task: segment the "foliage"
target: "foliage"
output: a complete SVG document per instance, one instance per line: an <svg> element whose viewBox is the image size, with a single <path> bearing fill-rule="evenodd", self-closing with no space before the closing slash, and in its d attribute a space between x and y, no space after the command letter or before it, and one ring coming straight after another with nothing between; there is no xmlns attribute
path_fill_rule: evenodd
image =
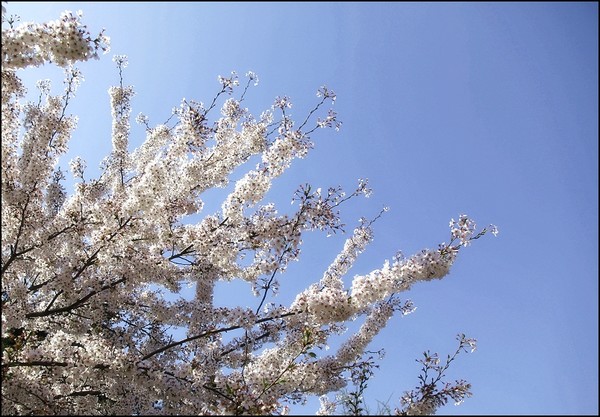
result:
<svg viewBox="0 0 600 417"><path fill-rule="evenodd" d="M407 314L413 305L397 296L417 282L443 278L447 274L460 249L496 227L491 226L476 233L475 223L464 215L450 223L451 242L406 258L399 256L370 273L343 281L354 261L372 239L372 220L362 219L320 280L301 292L289 306L272 302L288 263L299 259L303 234L311 229L334 233L344 230L338 208L350 199L371 193L365 179L350 194L335 186L323 191L304 184L294 194L295 213L281 215L273 203L261 203L275 178L284 173L294 159L306 156L313 144L310 137L317 129L341 127L335 112L324 107L335 101L335 93L326 87L319 88L317 103L304 120L296 124L288 114L290 98L278 96L272 106L257 118L241 105L250 86L259 80L251 71L240 95L239 76L219 77L220 88L210 104L184 100L167 122L153 127L143 114L135 119L146 126L146 142L129 152L132 87L123 84L124 56L115 57L121 82L109 90L112 113L112 152L104 160L99 178L87 179L85 162L78 157L69 164L76 188L68 196L62 183L67 177L57 164L66 151L77 119L66 111L83 77L74 63L89 60L108 50L108 39L103 33L93 38L77 14L67 12L51 23L15 25L17 19L8 17L2 35L2 414L285 414L288 405L341 390L351 380L359 383L351 413L361 414L360 397L374 366L366 348L394 313ZM440 367L435 356L425 356L421 388L405 398L407 414L417 409L432 413L449 396L459 400L468 395L468 385L461 393L437 386L445 367ZM27 102L18 70L50 63L65 68L65 92L52 96L49 80L38 82L39 100ZM215 307L213 293L217 281L243 280L251 284L257 301L255 307ZM233 170L252 159L259 162L238 181L219 211L193 223L189 217L203 212L203 192L227 185ZM335 353L323 355L331 336L344 333L346 322L364 319L359 331L350 335ZM193 299L167 300L164 290L179 294L186 285L196 289ZM208 121L217 105L221 105L221 117ZM173 329L184 329L186 335L177 337ZM430 369L439 375L428 381Z"/></svg>

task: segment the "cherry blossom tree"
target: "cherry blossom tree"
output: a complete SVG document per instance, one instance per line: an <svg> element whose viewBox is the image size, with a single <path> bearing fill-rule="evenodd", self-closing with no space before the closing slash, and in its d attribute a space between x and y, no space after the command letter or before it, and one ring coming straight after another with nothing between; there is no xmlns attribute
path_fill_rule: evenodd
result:
<svg viewBox="0 0 600 417"><path fill-rule="evenodd" d="M77 13L65 12L58 20L42 24L20 24L3 13L2 54L2 414L282 414L309 396L321 396L321 414L333 413L337 404L353 414L361 414L361 394L376 365L367 347L392 316L412 312L413 303L398 296L416 283L445 277L460 250L485 234L498 232L493 224L478 231L474 222L464 215L450 221L450 241L407 257L399 255L366 275L347 276L350 267L373 238L372 219L361 219L330 266L288 305L275 303L276 294L289 262L300 259L303 234L308 231L343 232L340 207L349 200L371 192L365 179L347 193L337 186L324 190L302 184L293 196L293 214L281 214L275 204L264 202L267 191L296 158L304 158L313 146L311 136L324 127L338 129L341 124L331 106L336 94L325 86L318 90L316 103L305 119L292 120L288 110L292 105L289 97L277 97L271 107L256 117L242 104L251 85L259 83L256 74L249 72L242 83L236 74L219 78L219 88L209 105L184 99L166 123L153 126L143 114L135 119L146 127L146 140L136 150L129 151L132 87L123 84L126 56L115 56L121 82L109 90L112 113L112 151L103 161L99 178L87 179L85 160L72 159L69 174L58 167L77 122L67 110L83 77L75 65L109 50L109 39L102 33L92 36ZM442 364L436 354L425 353L419 387L403 396L396 414L432 414L449 399L459 402L470 395L468 382L447 383L441 377L459 351L475 348L475 341L460 334L457 353ZM65 92L52 96L49 81L38 82L39 100L27 101L18 70L50 64L65 68ZM248 281L256 298L254 306L215 307L214 288L219 281ZM216 213L203 213L203 192L229 184L232 171L249 161L257 161L236 183ZM196 291L192 299L167 300L162 290L179 293L188 286ZM344 334L345 340L335 352L324 353L331 337ZM344 333L352 320L362 320L362 326L353 335ZM75 190L68 195L62 182L71 175ZM356 391L346 391L354 383Z"/></svg>

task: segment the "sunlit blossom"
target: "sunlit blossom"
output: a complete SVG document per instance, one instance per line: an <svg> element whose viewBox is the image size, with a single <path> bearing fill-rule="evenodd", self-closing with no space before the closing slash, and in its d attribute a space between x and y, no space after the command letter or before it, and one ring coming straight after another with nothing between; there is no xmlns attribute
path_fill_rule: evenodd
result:
<svg viewBox="0 0 600 417"><path fill-rule="evenodd" d="M298 123L288 114L293 102L282 95L256 119L247 107L236 72L218 78L213 99L203 102L183 98L168 121L154 126L141 112L135 119L146 127L144 141L134 150L130 122L135 92L124 72L128 63L125 55L114 56L119 82L108 90L112 121L110 154L104 159L99 178L84 178L86 162L77 156L68 165L77 184L68 196L62 183L67 179L60 165L78 120L67 111L83 75L73 64L95 58L109 47L107 35L91 36L78 13L65 12L57 21L2 29L2 275L3 411L7 414L139 414L288 414L290 404L304 401L308 396L321 396L320 415L336 413L336 403L325 397L370 374L368 346L393 317L410 314L416 308L410 300L401 301L397 296L418 283L447 276L460 250L488 231L498 234L495 225L477 233L475 222L464 214L450 221L450 243L383 261L378 268L350 275L351 268L374 238L373 224L389 209L385 206L375 218L361 217L321 276L311 279L290 303L277 303L277 292L288 288L282 277L291 263L302 259L302 244L308 231L321 231L326 235L346 232L340 211L349 200L372 195L367 179L360 179L353 190L304 184L293 193L291 210L266 201L276 178L282 176L297 159L308 156L314 145L310 134L318 128L340 129L341 123L331 107L337 95L325 85L318 89L316 103ZM65 69L65 87L61 95L52 97L50 81L40 81L37 101L25 102L20 70L52 63ZM224 307L215 300L215 285L241 279L257 297L254 306ZM404 398L406 414L431 414L438 406L430 398L408 393ZM203 214L207 190L232 185L217 212ZM468 383L459 382L447 394L458 403L470 395ZM460 350L476 350L476 340L459 336ZM422 364L437 370L443 364L432 354ZM359 330L343 334L348 323L359 319ZM344 338L338 349L329 349L331 341L342 334ZM193 289L193 297L179 297L183 288ZM259 83L256 73L248 71L248 82Z"/></svg>

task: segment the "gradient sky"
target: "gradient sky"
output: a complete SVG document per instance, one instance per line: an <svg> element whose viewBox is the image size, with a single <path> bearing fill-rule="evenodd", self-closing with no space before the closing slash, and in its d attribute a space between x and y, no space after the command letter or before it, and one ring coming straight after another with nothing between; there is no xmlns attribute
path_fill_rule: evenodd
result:
<svg viewBox="0 0 600 417"><path fill-rule="evenodd" d="M314 134L315 149L275 183L267 198L288 210L290 197L297 186L308 181L315 187L341 186L350 191L358 178L369 178L374 193L370 199L358 199L341 210L349 233L362 215L373 218L385 204L392 209L374 224L375 239L347 277L375 270L400 249L407 255L449 239L448 221L465 212L480 225L497 224L500 235L484 237L463 251L445 280L419 284L405 294L419 307L411 316L393 319L372 344L372 349L386 348L387 355L365 394L372 413L377 412L377 399L395 406L402 392L416 386L419 367L415 360L425 350L452 353L457 332L479 340L477 352L459 357L448 373L448 379L464 378L471 382L474 396L459 407L449 404L439 412L446 414L598 414L598 3L116 3L8 2L7 14L19 14L24 22L57 19L63 10L82 10L92 34L105 27L113 45L110 54L80 66L86 78L70 110L81 118L66 160L83 155L91 173L110 149L110 113L107 89L119 80L111 55L124 53L130 58L124 82L136 86L132 115L144 112L154 124L164 122L183 97L208 103L218 90L217 75L254 70L259 76L261 85L250 90L246 104L255 115L269 107L276 95L288 95L294 103L292 114L301 119L316 101L315 90L324 83L338 93L336 108L343 123L342 131ZM316 232L306 235L302 258L281 277L281 302L287 302L321 275L343 245L345 236L326 237ZM28 84L58 72L44 68L22 73ZM131 145L136 147L143 141L143 129L134 126ZM314 399L294 413L315 413L319 403ZM207 211L216 210L221 202L208 196Z"/></svg>

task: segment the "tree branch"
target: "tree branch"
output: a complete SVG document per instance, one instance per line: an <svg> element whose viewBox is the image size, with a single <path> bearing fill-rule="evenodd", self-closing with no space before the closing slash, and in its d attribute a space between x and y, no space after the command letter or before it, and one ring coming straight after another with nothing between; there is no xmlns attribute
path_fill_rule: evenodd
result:
<svg viewBox="0 0 600 417"><path fill-rule="evenodd" d="M50 310L46 310L39 312L35 312L26 314L25 318L30 318L43 317L52 315L71 311L84 305L85 302L93 296L103 291L111 288L127 280L125 278L121 278L113 283L103 286L100 290L96 291L92 291L82 298L67 306Z"/></svg>
<svg viewBox="0 0 600 417"><path fill-rule="evenodd" d="M236 326L231 326L207 331L197 335L189 337L185 339L175 342L171 343L153 351L147 354L138 361L141 362L165 351L170 349L184 344L194 340L209 336L211 335L238 329L245 327L240 325L234 325ZM268 321L279 319L298 314L300 311L295 312L289 312L278 316L272 317L263 318L255 321L254 324L259 324Z"/></svg>

